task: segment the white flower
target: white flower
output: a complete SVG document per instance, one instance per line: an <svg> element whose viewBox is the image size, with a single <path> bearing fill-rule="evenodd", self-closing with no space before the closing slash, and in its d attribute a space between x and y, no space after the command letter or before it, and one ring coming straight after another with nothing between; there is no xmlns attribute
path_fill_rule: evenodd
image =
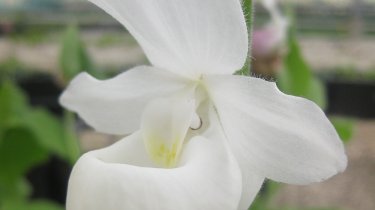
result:
<svg viewBox="0 0 375 210"><path fill-rule="evenodd" d="M119 135L134 133L110 147L85 154L75 166L70 179L67 202L67 210L200 210L243 210L248 208L262 184L265 178L293 184L305 184L322 181L345 169L347 161L343 146L334 128L319 107L309 100L282 94L274 83L255 78L231 75L241 68L246 58L248 46L246 25L239 0L90 0L122 23L138 41L154 67L137 67L109 80L99 81L84 73L76 77L61 97L61 103L67 108L76 112L89 124L99 131Z"/></svg>

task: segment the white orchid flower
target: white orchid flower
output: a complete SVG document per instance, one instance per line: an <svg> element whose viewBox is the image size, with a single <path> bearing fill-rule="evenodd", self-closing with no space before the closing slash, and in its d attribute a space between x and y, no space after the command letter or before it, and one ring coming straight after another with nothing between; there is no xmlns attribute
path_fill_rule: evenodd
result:
<svg viewBox="0 0 375 210"><path fill-rule="evenodd" d="M285 95L279 91L274 83L255 78L231 75L243 66L247 56L248 38L240 1L235 0L90 0L123 24L138 41L151 63L152 67L143 66L134 68L112 79L99 81L84 72L74 79L61 97L61 103L67 108L76 112L90 125L98 131L118 135L132 134L110 147L83 155L74 168L70 179L67 202L67 210L200 210L244 210L248 208L266 178L281 182L296 184L307 184L324 180L345 169L347 161L343 146L334 128L319 107L306 99Z"/></svg>

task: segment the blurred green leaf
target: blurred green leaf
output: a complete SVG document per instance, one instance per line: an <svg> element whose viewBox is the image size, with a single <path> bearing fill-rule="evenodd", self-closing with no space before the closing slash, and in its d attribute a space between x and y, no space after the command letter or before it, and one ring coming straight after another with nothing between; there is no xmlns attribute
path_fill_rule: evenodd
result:
<svg viewBox="0 0 375 210"><path fill-rule="evenodd" d="M3 84L0 88L0 144L3 138L1 137L7 129L18 128L23 128L28 130L35 138L35 139L40 145L51 153L58 155L62 158L72 163L76 161L80 153L78 145L78 141L75 137L74 130L69 130L55 117L42 109L32 109L28 106L26 98L19 88L8 81Z"/></svg>
<svg viewBox="0 0 375 210"><path fill-rule="evenodd" d="M341 139L346 143L353 137L355 121L354 120L342 117L331 117L330 119L337 131Z"/></svg>
<svg viewBox="0 0 375 210"><path fill-rule="evenodd" d="M289 51L284 60L285 70L281 72L278 78L278 85L281 90L285 93L306 98L313 101L319 105L323 109L325 109L327 104L326 99L326 92L325 87L320 80L317 79L312 73L312 71L309 66L304 59L294 32L294 29L291 29L289 33L288 44Z"/></svg>
<svg viewBox="0 0 375 210"><path fill-rule="evenodd" d="M26 114L29 110L26 104L27 103L27 99L26 98L19 89L14 86L10 81L4 81L4 82L0 87L0 130L4 127L11 125L9 124L14 124Z"/></svg>
<svg viewBox="0 0 375 210"><path fill-rule="evenodd" d="M252 40L253 20L253 12L253 0L243 0L242 3L242 5L246 21L247 28L249 36L249 46L252 46L251 42ZM237 75L250 76L251 56L251 49L249 49L248 55L245 63L242 69L236 72L235 74Z"/></svg>
<svg viewBox="0 0 375 210"><path fill-rule="evenodd" d="M17 179L15 179L8 181L0 181L0 208L6 203L18 203L23 201L29 196L31 192L31 188L29 184L25 179L21 178Z"/></svg>
<svg viewBox="0 0 375 210"><path fill-rule="evenodd" d="M48 152L41 146L33 133L28 129L20 127L7 130L4 134L0 146L0 164L1 168L0 173L0 181L8 182L12 182L15 180L17 180L25 174L31 167L41 163L47 160L48 156Z"/></svg>
<svg viewBox="0 0 375 210"><path fill-rule="evenodd" d="M33 167L42 163L48 159L50 154L55 154L72 163L79 157L79 151L76 139L73 139L74 135L69 132L57 118L42 109L34 109L28 106L27 100L25 96L19 88L9 81L6 81L0 85L0 209L3 210L26 210L37 210L58 210L63 208L53 204L44 202L28 203L24 203L30 193L31 189L27 182L24 179L25 174ZM71 141L74 141L74 145Z"/></svg>
<svg viewBox="0 0 375 210"><path fill-rule="evenodd" d="M73 113L66 110L64 112L63 122L64 126L64 136L67 150L70 152L70 160L73 165L76 162L79 157L81 153L79 144L78 143L79 141L76 132L75 128L75 124L76 122L74 113Z"/></svg>
<svg viewBox="0 0 375 210"><path fill-rule="evenodd" d="M36 136L40 144L51 152L58 155L62 158L68 161L73 164L78 158L80 154L79 149L77 145L78 140L72 137L72 135L65 129L63 124L53 116L44 110L40 109L37 109L27 115L24 122L27 127L31 129ZM75 143L73 148L71 142Z"/></svg>
<svg viewBox="0 0 375 210"><path fill-rule="evenodd" d="M309 91L307 95L307 98L319 105L323 110L327 108L327 99L326 88L322 81L315 77L313 77L311 81Z"/></svg>
<svg viewBox="0 0 375 210"><path fill-rule="evenodd" d="M40 201L35 201L27 203L28 202L19 202L5 203L4 207L0 210L64 210L64 208L57 204L48 201L42 200L38 200Z"/></svg>
<svg viewBox="0 0 375 210"><path fill-rule="evenodd" d="M84 44L81 40L79 34L79 29L75 26L69 26L66 31L63 37L61 50L59 62L60 64L60 68L62 72L64 80L66 83L79 73L85 71L90 73L95 74L94 66L87 52Z"/></svg>

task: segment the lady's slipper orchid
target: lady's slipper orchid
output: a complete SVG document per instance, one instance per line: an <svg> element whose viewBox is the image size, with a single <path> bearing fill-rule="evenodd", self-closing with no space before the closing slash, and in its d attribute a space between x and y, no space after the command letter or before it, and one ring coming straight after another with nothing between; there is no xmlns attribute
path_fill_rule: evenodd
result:
<svg viewBox="0 0 375 210"><path fill-rule="evenodd" d="M345 169L347 161L343 146L334 128L319 107L306 99L285 95L279 91L274 83L255 78L231 75L243 66L247 56L248 42L246 26L240 1L234 0L90 0L122 23L137 40L143 49L153 66L137 67L109 80L99 81L85 73L76 77L61 97L61 103L67 108L76 112L89 124L99 131L119 135L134 133L108 148L84 154L75 166L70 179L67 203L67 210L126 210L130 209L179 210L207 209L244 210L248 208L266 178L293 184L305 184L322 181Z"/></svg>

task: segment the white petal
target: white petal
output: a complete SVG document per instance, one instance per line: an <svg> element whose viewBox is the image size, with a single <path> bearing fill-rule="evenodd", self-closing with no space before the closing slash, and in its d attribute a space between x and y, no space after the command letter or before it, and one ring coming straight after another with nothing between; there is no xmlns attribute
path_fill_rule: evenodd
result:
<svg viewBox="0 0 375 210"><path fill-rule="evenodd" d="M238 161L241 170L242 178L242 196L237 210L247 210L252 203L264 183L265 177L261 175L253 168L244 161ZM226 137L223 131L222 125L220 123L216 112L210 114L210 120L211 124L210 129L203 135L210 139L220 139L225 142Z"/></svg>
<svg viewBox="0 0 375 210"><path fill-rule="evenodd" d="M206 210L210 209L221 210L236 210L241 194L241 175L235 160L229 155L226 147L218 141L197 137L191 140L186 147L183 154L183 161L180 167L172 169L164 169L147 167L150 163L147 159L147 155L142 144L141 134L137 133L122 140L111 147L85 154L74 167L69 183L67 202L67 210L164 210Z"/></svg>
<svg viewBox="0 0 375 210"><path fill-rule="evenodd" d="M251 205L256 197L262 186L264 182L265 178L264 176L258 174L255 170L251 170L247 164L246 166L243 162L239 162L242 174L242 195L238 208L238 210L248 210Z"/></svg>
<svg viewBox="0 0 375 210"><path fill-rule="evenodd" d="M144 143L149 154L157 165L168 168L175 167L180 157L180 155L184 142L186 136L192 121L195 110L195 101L191 99L177 98L161 98L153 101L147 106L142 116L141 129Z"/></svg>
<svg viewBox="0 0 375 210"><path fill-rule="evenodd" d="M246 25L239 0L227 0L223 1L213 0L150 0L146 1L124 0L90 0L122 23L139 42L152 64L157 67L169 70L190 77L195 77L202 73L231 74L242 67L247 55L248 46Z"/></svg>
<svg viewBox="0 0 375 210"><path fill-rule="evenodd" d="M176 75L149 67L138 67L122 74L112 79L101 81L97 80L86 73L82 73L75 78L60 98L60 103L65 107L79 114L86 122L97 130L101 132L120 135L130 133L140 128L141 114L146 105L150 100L190 88L188 81Z"/></svg>
<svg viewBox="0 0 375 210"><path fill-rule="evenodd" d="M278 90L275 84L260 79L236 76L212 76L205 79L211 97L217 109L220 119L233 151L239 162L257 170L260 174L277 181L298 184L304 184L321 181L341 172L346 168L347 160L343 146L334 128L320 108L312 102L302 98L285 95Z"/></svg>

